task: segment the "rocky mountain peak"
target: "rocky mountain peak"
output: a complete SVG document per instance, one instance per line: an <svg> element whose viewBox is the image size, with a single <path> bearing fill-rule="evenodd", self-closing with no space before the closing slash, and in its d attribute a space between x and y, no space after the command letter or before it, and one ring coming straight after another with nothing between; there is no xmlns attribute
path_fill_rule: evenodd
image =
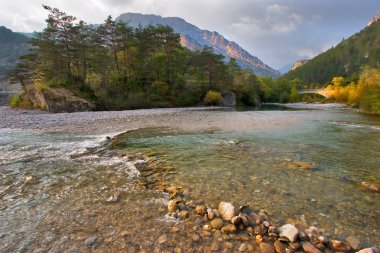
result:
<svg viewBox="0 0 380 253"><path fill-rule="evenodd" d="M300 67L309 61L310 60L299 60L295 62L294 62L290 70L294 70Z"/></svg>
<svg viewBox="0 0 380 253"><path fill-rule="evenodd" d="M243 68L251 69L256 74L262 76L278 77L281 73L271 68L256 57L252 55L237 44L236 42L230 41L217 32L213 31L203 30L185 21L184 19L176 17L162 17L158 15L148 15L137 13L125 13L116 18L116 21L120 22L124 22L133 27L153 25L164 25L172 27L175 32L180 34L181 38L181 44L191 50L201 50L205 45L213 48L215 53L224 55L226 61L232 58L235 58L237 63Z"/></svg>
<svg viewBox="0 0 380 253"><path fill-rule="evenodd" d="M375 22L376 22L380 20L380 11L368 22L368 26L369 26Z"/></svg>

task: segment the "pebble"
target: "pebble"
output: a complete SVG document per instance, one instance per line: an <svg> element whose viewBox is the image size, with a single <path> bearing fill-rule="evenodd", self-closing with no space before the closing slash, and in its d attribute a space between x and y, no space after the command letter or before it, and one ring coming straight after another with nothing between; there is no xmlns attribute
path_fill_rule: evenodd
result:
<svg viewBox="0 0 380 253"><path fill-rule="evenodd" d="M213 229L220 229L222 228L224 224L223 220L219 218L216 218L212 220L210 224Z"/></svg>
<svg viewBox="0 0 380 253"><path fill-rule="evenodd" d="M158 243L160 244L164 244L167 240L167 238L166 234L161 235L158 239Z"/></svg>
<svg viewBox="0 0 380 253"><path fill-rule="evenodd" d="M126 231L123 231L119 234L123 237L125 237L129 235L129 232L125 230Z"/></svg>
<svg viewBox="0 0 380 253"><path fill-rule="evenodd" d="M215 213L211 210L213 209L207 209L207 216L209 220L213 220L215 217Z"/></svg>
<svg viewBox="0 0 380 253"><path fill-rule="evenodd" d="M263 253L275 253L275 249L274 249L273 245L266 243L262 243L260 244L260 248L262 252Z"/></svg>
<svg viewBox="0 0 380 253"><path fill-rule="evenodd" d="M360 242L356 237L352 236L348 236L346 239L347 242L351 245L354 250L358 250L360 246Z"/></svg>
<svg viewBox="0 0 380 253"><path fill-rule="evenodd" d="M189 212L185 211L187 210L183 210L178 213L178 218L184 220L188 218L189 218Z"/></svg>
<svg viewBox="0 0 380 253"><path fill-rule="evenodd" d="M278 229L279 231L279 235L280 237L284 237L288 238L290 242L295 242L298 236L298 230L294 225L290 224L287 224L282 226Z"/></svg>
<svg viewBox="0 0 380 253"><path fill-rule="evenodd" d="M211 231L212 230L212 226L208 224L206 224L203 226L203 230L206 231Z"/></svg>
<svg viewBox="0 0 380 253"><path fill-rule="evenodd" d="M211 250L214 251L218 251L219 249L219 243L217 241L213 241L211 245Z"/></svg>
<svg viewBox="0 0 380 253"><path fill-rule="evenodd" d="M171 231L174 233L178 232L180 229L177 227L172 227Z"/></svg>
<svg viewBox="0 0 380 253"><path fill-rule="evenodd" d="M90 247L94 245L98 239L98 237L96 236L90 236L90 237L86 239L84 243L86 245L84 246Z"/></svg>
<svg viewBox="0 0 380 253"><path fill-rule="evenodd" d="M269 228L270 227L270 223L268 221L264 221L263 224L265 227Z"/></svg>
<svg viewBox="0 0 380 253"><path fill-rule="evenodd" d="M193 235L191 236L193 241L197 242L198 241L200 240L200 236L196 233L193 233L195 234L191 234Z"/></svg>
<svg viewBox="0 0 380 253"><path fill-rule="evenodd" d="M286 244L281 242L277 240L274 243L274 247L276 252L279 253L286 253Z"/></svg>
<svg viewBox="0 0 380 253"><path fill-rule="evenodd" d="M261 235L256 235L255 239L258 244L262 243L263 241L263 239Z"/></svg>
<svg viewBox="0 0 380 253"><path fill-rule="evenodd" d="M335 251L349 251L351 250L351 246L344 242L337 240L332 240L332 246Z"/></svg>
<svg viewBox="0 0 380 253"><path fill-rule="evenodd" d="M374 248L366 248L361 250L355 253L379 253L380 251L377 249L373 247Z"/></svg>
<svg viewBox="0 0 380 253"><path fill-rule="evenodd" d="M248 248L246 243L242 243L239 247L238 251L239 249L239 252L243 252L247 251Z"/></svg>
<svg viewBox="0 0 380 253"><path fill-rule="evenodd" d="M233 248L233 244L230 242L224 242L223 245L224 248L227 249L232 249Z"/></svg>
<svg viewBox="0 0 380 253"><path fill-rule="evenodd" d="M230 221L237 213L235 208L231 203L225 202L220 202L218 207L218 211L221 216L223 220L228 221Z"/></svg>
<svg viewBox="0 0 380 253"><path fill-rule="evenodd" d="M179 209L178 200L170 200L169 202L168 200L168 205L167 205L169 213L172 213Z"/></svg>
<svg viewBox="0 0 380 253"><path fill-rule="evenodd" d="M197 206L195 209L195 213L202 216L206 214L207 212L206 208L203 206Z"/></svg>
<svg viewBox="0 0 380 253"><path fill-rule="evenodd" d="M236 226L238 226L242 221L241 217L237 216L235 216L231 218L231 223L235 225Z"/></svg>
<svg viewBox="0 0 380 253"><path fill-rule="evenodd" d="M314 245L307 241L306 241L302 243L302 247L305 252L308 253L321 253L321 251L314 246Z"/></svg>
<svg viewBox="0 0 380 253"><path fill-rule="evenodd" d="M229 224L227 225L223 227L222 226L221 232L224 233L233 233L237 231L237 230L236 226L232 224Z"/></svg>

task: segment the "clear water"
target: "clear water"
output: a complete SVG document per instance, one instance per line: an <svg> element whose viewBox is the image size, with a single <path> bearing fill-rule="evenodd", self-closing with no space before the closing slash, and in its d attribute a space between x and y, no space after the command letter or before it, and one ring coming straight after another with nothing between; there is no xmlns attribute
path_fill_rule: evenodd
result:
<svg viewBox="0 0 380 253"><path fill-rule="evenodd" d="M106 136L99 136L58 133L51 134L20 130L0 129L0 224L1 252L19 251L24 252L53 249L90 251L83 243L91 235L99 238L94 247L99 251L113 250L130 252L137 251L143 248L149 250L165 247L172 249L176 247L197 249L201 250L213 240L205 236L201 241L193 242L188 240L194 228L203 224L203 219L192 218L187 223L165 219L167 194L141 186L141 176L135 167L130 164L126 155L145 154L156 157L166 172L155 171L162 176L161 180L186 188L189 199L216 207L220 200L231 202L237 206L248 204L257 210L264 209L270 213L271 219L281 223L290 222L300 227L317 226L332 238L345 239L348 235L358 238L363 246L380 245L380 194L361 186L363 182L379 187L380 181L380 118L344 111L308 111L306 116L298 111L287 112L286 116L297 123L292 125L284 117L284 112L274 111L265 112L249 111L202 112L198 115L209 117L210 122L231 119L238 120L243 117L251 121L278 118L276 125L250 129L244 126L226 130L214 128L211 122L209 131L195 129L187 131L163 127L142 129L122 135L116 146L117 155L107 150L98 154L76 155L102 143ZM298 169L292 162L306 162L313 165L313 170ZM156 239L163 233L168 234L168 243L159 246ZM174 234L170 231L172 226L178 226L180 231ZM190 116L185 123L191 126L194 119ZM128 231L128 236L119 236L124 231Z"/></svg>

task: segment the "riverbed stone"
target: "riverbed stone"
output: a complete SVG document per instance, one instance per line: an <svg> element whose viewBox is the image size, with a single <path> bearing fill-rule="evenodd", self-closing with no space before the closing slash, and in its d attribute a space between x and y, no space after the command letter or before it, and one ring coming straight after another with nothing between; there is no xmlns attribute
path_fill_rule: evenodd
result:
<svg viewBox="0 0 380 253"><path fill-rule="evenodd" d="M185 210L183 210L178 213L178 217L179 219L184 220L188 218L189 218L189 212Z"/></svg>
<svg viewBox="0 0 380 253"><path fill-rule="evenodd" d="M242 221L240 217L239 216L235 216L231 218L231 223L235 225L236 226L238 226Z"/></svg>
<svg viewBox="0 0 380 253"><path fill-rule="evenodd" d="M167 240L167 235L166 234L162 234L158 239L158 243L160 244L164 244Z"/></svg>
<svg viewBox="0 0 380 253"><path fill-rule="evenodd" d="M207 217L209 220L213 220L215 218L215 214L212 209L207 209Z"/></svg>
<svg viewBox="0 0 380 253"><path fill-rule="evenodd" d="M347 243L342 241L336 240L332 240L332 246L335 251L341 251L345 252L346 251L350 251L352 249L350 245Z"/></svg>
<svg viewBox="0 0 380 253"><path fill-rule="evenodd" d="M207 209L203 206L196 206L195 209L195 213L202 216L206 214L207 214Z"/></svg>
<svg viewBox="0 0 380 253"><path fill-rule="evenodd" d="M210 224L213 229L220 229L222 228L224 224L223 220L219 218L216 218L212 220Z"/></svg>
<svg viewBox="0 0 380 253"><path fill-rule="evenodd" d="M218 211L221 216L223 220L228 221L229 221L237 214L236 209L231 203L225 202L220 202L218 207Z"/></svg>
<svg viewBox="0 0 380 253"><path fill-rule="evenodd" d="M178 201L176 200L172 200L168 201L168 206L167 204L168 212L171 213L172 213L179 209Z"/></svg>
<svg viewBox="0 0 380 253"><path fill-rule="evenodd" d="M274 243L274 247L276 252L279 253L286 253L286 244L281 242L277 240Z"/></svg>
<svg viewBox="0 0 380 253"><path fill-rule="evenodd" d="M291 242L295 242L297 240L298 234L299 233L297 228L293 225L291 224L287 224L282 226L278 229L279 231L279 236L282 237L286 237Z"/></svg>
<svg viewBox="0 0 380 253"><path fill-rule="evenodd" d="M266 243L260 243L260 246L259 244L262 253L275 253L275 249L274 249L273 245Z"/></svg>
<svg viewBox="0 0 380 253"><path fill-rule="evenodd" d="M380 253L380 250L374 247L370 248L366 248L356 252L357 253Z"/></svg>
<svg viewBox="0 0 380 253"><path fill-rule="evenodd" d="M238 249L239 252L246 252L248 249L247 244L245 243L241 243Z"/></svg>
<svg viewBox="0 0 380 253"><path fill-rule="evenodd" d="M233 244L230 242L224 242L223 245L224 248L229 250L233 248Z"/></svg>
<svg viewBox="0 0 380 253"><path fill-rule="evenodd" d="M97 236L91 236L87 238L84 243L86 247L90 247L92 246L97 242L98 238Z"/></svg>
<svg viewBox="0 0 380 253"><path fill-rule="evenodd" d="M320 253L322 252L311 243L307 241L306 241L302 243L302 247L305 252L308 253Z"/></svg>
<svg viewBox="0 0 380 253"><path fill-rule="evenodd" d="M222 226L221 232L224 233L235 233L237 230L236 226L232 224L229 224L227 225L223 227Z"/></svg>
<svg viewBox="0 0 380 253"><path fill-rule="evenodd" d="M360 247L360 241L358 240L359 239L353 236L348 236L346 239L346 240L351 246L354 250L358 250Z"/></svg>

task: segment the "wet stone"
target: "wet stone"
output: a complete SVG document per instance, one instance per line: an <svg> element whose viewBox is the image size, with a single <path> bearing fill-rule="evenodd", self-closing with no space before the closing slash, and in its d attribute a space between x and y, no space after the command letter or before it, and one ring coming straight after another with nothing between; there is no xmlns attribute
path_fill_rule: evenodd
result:
<svg viewBox="0 0 380 253"><path fill-rule="evenodd" d="M86 247L90 247L92 246L97 242L98 238L97 236L90 236L90 237L86 239L84 243Z"/></svg>
<svg viewBox="0 0 380 253"><path fill-rule="evenodd" d="M295 242L298 236L298 230L294 225L290 224L287 224L282 226L278 229L279 231L279 235L280 237L284 237L288 238L290 242Z"/></svg>
<svg viewBox="0 0 380 253"><path fill-rule="evenodd" d="M276 252L279 253L286 253L286 244L281 242L277 240L274 243L274 247Z"/></svg>
<svg viewBox="0 0 380 253"><path fill-rule="evenodd" d="M223 220L228 221L230 221L237 213L235 208L231 203L225 202L220 202L218 207L218 211L221 216Z"/></svg>
<svg viewBox="0 0 380 253"><path fill-rule="evenodd" d="M235 233L237 231L236 226L232 224L229 224L221 228L222 233Z"/></svg>
<svg viewBox="0 0 380 253"><path fill-rule="evenodd" d="M164 244L167 240L167 238L166 234L161 235L158 239L158 243L160 244Z"/></svg>
<svg viewBox="0 0 380 253"><path fill-rule="evenodd" d="M358 250L360 247L360 242L356 237L352 236L348 236L346 239L347 242L351 245L354 250Z"/></svg>
<svg viewBox="0 0 380 253"><path fill-rule="evenodd" d="M300 243L296 242L290 242L289 245L292 249L296 250L300 249L302 245Z"/></svg>
<svg viewBox="0 0 380 253"><path fill-rule="evenodd" d="M202 216L206 214L207 212L206 208L203 206L197 206L195 209L195 213Z"/></svg>
<svg viewBox="0 0 380 253"><path fill-rule="evenodd" d="M341 241L335 240L332 241L332 246L335 251L350 251L352 249L350 245L347 243Z"/></svg>
<svg viewBox="0 0 380 253"><path fill-rule="evenodd" d="M309 242L306 241L302 243L302 247L305 252L308 253L321 253L321 251L312 244Z"/></svg>
<svg viewBox="0 0 380 253"><path fill-rule="evenodd" d="M210 224L213 229L221 229L223 227L224 223L222 220L223 219L217 218L215 219L213 219Z"/></svg>
<svg viewBox="0 0 380 253"><path fill-rule="evenodd" d="M224 248L229 250L230 249L234 248L233 247L233 244L230 242L224 242L223 245Z"/></svg>
<svg viewBox="0 0 380 253"><path fill-rule="evenodd" d="M273 245L266 243L261 243L260 246L261 252L264 253L275 253L275 249L274 249Z"/></svg>
<svg viewBox="0 0 380 253"><path fill-rule="evenodd" d="M194 233L194 235L193 233L191 237L192 239L192 240L196 242L200 240L200 236L196 233Z"/></svg>
<svg viewBox="0 0 380 253"><path fill-rule="evenodd" d="M183 210L178 213L178 218L184 220L188 218L189 218L189 213L185 210Z"/></svg>
<svg viewBox="0 0 380 253"><path fill-rule="evenodd" d="M239 247L238 251L239 249L239 252L246 252L248 248L246 243L242 243Z"/></svg>
<svg viewBox="0 0 380 253"><path fill-rule="evenodd" d="M231 218L231 223L235 225L236 226L238 226L242 221L242 220L239 216L235 216Z"/></svg>

